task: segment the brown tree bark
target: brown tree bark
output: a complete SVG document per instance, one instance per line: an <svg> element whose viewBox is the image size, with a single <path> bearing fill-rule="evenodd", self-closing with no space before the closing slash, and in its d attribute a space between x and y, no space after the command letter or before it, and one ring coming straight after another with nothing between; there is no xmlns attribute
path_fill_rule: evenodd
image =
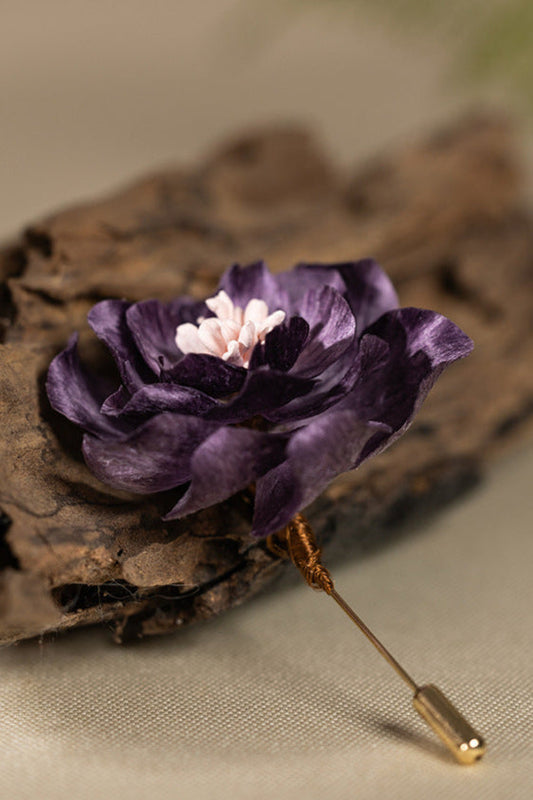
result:
<svg viewBox="0 0 533 800"><path fill-rule="evenodd" d="M374 256L384 265L400 290L402 304L433 308L451 317L476 340L475 354L451 369L436 387L410 432L391 449L356 472L340 477L308 512L314 526L334 551L373 546L391 536L401 523L422 517L472 485L490 459L531 436L533 403L531 315L533 303L533 226L523 202L510 132L504 120L480 117L465 121L422 142L363 165L351 175L340 174L306 133L295 129L259 130L230 143L196 168L157 173L106 199L66 210L33 225L0 254L0 312L3 342L0 346L0 405L3 425L0 446L0 642L5 643L82 624L112 621L118 638L171 631L188 622L205 619L247 599L280 572L280 562L249 538L250 499L243 495L180 522L161 522L161 497L142 498L108 489L90 475L80 455L80 432L50 409L42 387L47 366L74 330L79 330L84 359L105 370L108 358L86 325L87 310L102 297L168 298L185 293L201 297L211 293L222 270L234 262L247 263L263 257L277 271L301 260L338 261Z"/></svg>

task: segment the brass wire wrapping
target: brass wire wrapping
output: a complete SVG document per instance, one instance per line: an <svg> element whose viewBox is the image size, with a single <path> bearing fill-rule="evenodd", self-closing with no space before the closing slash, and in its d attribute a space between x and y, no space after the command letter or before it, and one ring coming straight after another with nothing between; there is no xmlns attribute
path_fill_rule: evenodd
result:
<svg viewBox="0 0 533 800"><path fill-rule="evenodd" d="M308 522L302 514L297 514L281 533L271 534L267 539L267 547L273 554L285 559L290 559L299 570L310 587L325 592L330 596L334 590L334 583L328 570L321 564L321 552L312 529Z"/></svg>

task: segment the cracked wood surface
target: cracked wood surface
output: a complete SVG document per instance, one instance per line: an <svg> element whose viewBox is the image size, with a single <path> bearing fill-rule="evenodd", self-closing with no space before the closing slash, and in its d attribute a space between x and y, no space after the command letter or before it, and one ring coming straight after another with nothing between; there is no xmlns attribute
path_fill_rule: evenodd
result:
<svg viewBox="0 0 533 800"><path fill-rule="evenodd" d="M445 373L408 434L388 451L355 472L340 477L309 510L309 516L328 548L329 556L374 546L393 535L401 524L423 517L472 485L490 459L531 436L533 403L531 318L533 302L533 227L523 201L511 133L505 121L490 116L467 119L420 142L362 165L350 175L340 174L304 130L282 128L261 130L238 137L195 168L157 173L108 198L69 209L34 224L0 253L0 403L3 425L0 453L0 644L102 620L114 627L116 640L173 630L189 622L203 620L251 597L280 573L281 564L248 536L252 500L243 495L181 521L163 523L159 517L170 498L133 496L104 487L87 471L80 454L81 432L50 409L42 388L47 366L74 330L79 330L82 355L95 369L108 370L111 362L85 322L88 309L102 297L169 299L180 294L209 295L226 266L264 258L277 271L302 260L337 261L374 256L384 265L398 287L402 304L432 308L449 316L476 341L474 354Z"/></svg>

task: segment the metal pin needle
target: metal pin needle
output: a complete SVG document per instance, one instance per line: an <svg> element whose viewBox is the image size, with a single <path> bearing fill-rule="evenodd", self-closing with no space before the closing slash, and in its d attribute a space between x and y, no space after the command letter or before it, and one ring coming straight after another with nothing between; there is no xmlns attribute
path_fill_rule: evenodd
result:
<svg viewBox="0 0 533 800"><path fill-rule="evenodd" d="M413 706L431 727L459 762L466 765L475 763L484 755L486 747L483 739L438 688L431 684L420 686L416 683L388 650L333 587L328 593L364 634L413 692Z"/></svg>

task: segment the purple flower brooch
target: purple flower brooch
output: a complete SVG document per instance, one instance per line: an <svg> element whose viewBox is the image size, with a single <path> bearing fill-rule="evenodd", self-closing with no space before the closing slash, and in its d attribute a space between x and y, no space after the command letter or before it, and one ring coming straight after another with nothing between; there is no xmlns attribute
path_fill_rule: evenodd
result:
<svg viewBox="0 0 533 800"><path fill-rule="evenodd" d="M166 520L184 517L254 486L253 537L266 540L269 551L292 560L309 584L328 593L358 625L414 692L413 703L461 763L474 763L484 753L484 741L434 685L418 686L336 591L309 526L300 513L338 474L355 468L398 438L409 426L436 379L447 365L471 353L472 341L449 319L432 311L400 307L391 281L375 261L335 264L301 264L286 273L272 274L262 262L245 267L233 266L222 277L216 294L202 302L180 297L167 304L154 300L132 303L121 300L105 300L92 307L87 320L115 359L121 383L110 395L79 361L76 334L48 368L47 393L53 408L84 429L83 452L88 467L103 482L119 489L146 494L183 487L181 498L166 514Z"/></svg>
<svg viewBox="0 0 533 800"><path fill-rule="evenodd" d="M400 307L391 281L374 260L334 265L302 264L287 272L273 275L264 263L232 267L222 277L216 295L202 302L180 297L166 305L154 299L132 304L122 300L104 300L93 307L88 316L89 324L113 354L122 383L109 397L78 360L76 335L50 365L46 389L53 408L84 429L83 452L88 467L103 483L135 493L153 493L184 486L184 495L164 517L170 521L220 502L255 483L255 504L252 535L262 538L282 528L339 474L352 469L393 442L406 430L436 379L447 365L469 353L473 343L452 321L432 311Z"/></svg>

